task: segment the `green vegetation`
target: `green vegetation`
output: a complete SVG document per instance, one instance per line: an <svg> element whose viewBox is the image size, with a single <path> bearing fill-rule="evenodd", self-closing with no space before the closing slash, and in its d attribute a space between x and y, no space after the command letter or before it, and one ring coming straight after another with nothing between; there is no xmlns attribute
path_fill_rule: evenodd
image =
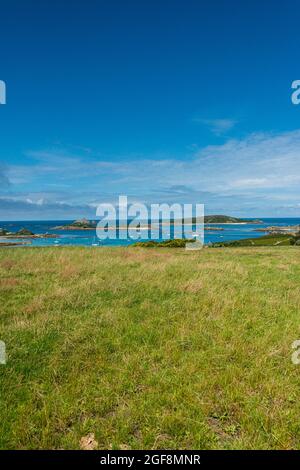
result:
<svg viewBox="0 0 300 470"><path fill-rule="evenodd" d="M251 247L260 246L286 246L294 243L294 238L292 235L284 234L269 234L264 236L256 238L251 238L239 240L219 242L216 242L210 245L215 248L224 247L248 247L253 246Z"/></svg>
<svg viewBox="0 0 300 470"><path fill-rule="evenodd" d="M0 237L12 237L27 236L31 236L35 235L29 230L25 228L23 228L19 230L16 232L11 232L3 228L0 228Z"/></svg>
<svg viewBox="0 0 300 470"><path fill-rule="evenodd" d="M214 248L227 247L235 247L276 246L280 245L281 246L296 245L300 245L300 235L296 236L289 234L270 234L259 237L239 240L217 242L209 244L209 246ZM172 239L174 240L156 241L149 241L137 242L131 246L136 247L156 247L179 248L184 248L186 245L186 243L192 243L196 241L193 239Z"/></svg>
<svg viewBox="0 0 300 470"><path fill-rule="evenodd" d="M193 243L196 241L193 239L169 239L171 240L155 241L151 241L153 240L147 241L143 241L137 242L131 246L135 247L155 247L176 248L183 248L185 247L187 243Z"/></svg>
<svg viewBox="0 0 300 470"><path fill-rule="evenodd" d="M291 245L294 245L299 246L300 244L300 232L295 235L296 236L291 237L290 242Z"/></svg>
<svg viewBox="0 0 300 470"><path fill-rule="evenodd" d="M1 228L0 229L0 240L2 236L5 239L10 238L10 239L14 238L18 239L35 238L56 238L59 236L55 234L43 233L45 234L34 234L32 231L28 230L30 229L22 228L16 232L10 232L5 229ZM8 244L4 242L0 242L0 246L4 246L8 245ZM20 244L24 244L22 243L14 243L14 246L15 245ZM11 242L9 246L13 245Z"/></svg>
<svg viewBox="0 0 300 470"><path fill-rule="evenodd" d="M77 220L75 221L71 224L70 225L74 227L85 228L95 228L96 224L95 222L87 220L88 219L80 219L82 220Z"/></svg>
<svg viewBox="0 0 300 470"><path fill-rule="evenodd" d="M300 448L299 402L300 368L291 362L291 343L300 337L299 311L300 249L291 246L186 251L182 249L104 248L38 248L0 249L0 270L1 312L0 339L6 342L8 357L7 365L0 365L0 448L9 449L34 448L77 449L82 437L94 432L99 448L140 448L289 449Z"/></svg>

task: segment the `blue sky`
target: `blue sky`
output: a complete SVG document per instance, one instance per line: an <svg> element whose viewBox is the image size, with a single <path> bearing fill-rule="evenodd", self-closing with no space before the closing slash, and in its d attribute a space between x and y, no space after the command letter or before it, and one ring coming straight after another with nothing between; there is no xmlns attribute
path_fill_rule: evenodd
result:
<svg viewBox="0 0 300 470"><path fill-rule="evenodd" d="M196 202L205 204L207 213L225 213L240 216L300 216L300 107L291 104L291 82L300 78L299 55L299 1L247 0L240 2L232 0L142 0L72 0L2 0L0 38L1 49L0 78L7 84L7 104L0 106L0 220L57 219L95 216L95 206L101 202L115 202L119 194L128 195L131 201L152 202Z"/></svg>

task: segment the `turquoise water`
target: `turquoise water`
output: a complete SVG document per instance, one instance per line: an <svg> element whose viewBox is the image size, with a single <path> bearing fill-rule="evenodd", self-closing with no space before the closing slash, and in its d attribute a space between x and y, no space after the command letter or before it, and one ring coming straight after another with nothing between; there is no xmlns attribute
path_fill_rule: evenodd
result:
<svg viewBox="0 0 300 470"><path fill-rule="evenodd" d="M52 246L71 245L91 246L94 244L101 246L126 246L135 242L131 239L123 240L109 240L100 241L96 236L96 230L83 231L81 230L64 231L55 230L56 226L66 225L73 221L17 221L15 222L0 222L0 227L13 232L25 228L30 230L36 234L50 233L59 235L59 238L37 239L27 240L30 246ZM280 226L291 225L296 225L300 224L300 217L298 218L266 218L260 219L264 223L260 224L231 225L229 224L216 224L216 226L224 228L224 231L213 231L213 225L211 227L212 231L205 231L205 243L221 241L226 241L242 239L253 237L260 237L264 233L254 231L258 228L266 227L272 225ZM144 231L141 240L147 240L147 231ZM16 239L11 239L6 241L15 242L21 241ZM171 234L169 238L173 238Z"/></svg>

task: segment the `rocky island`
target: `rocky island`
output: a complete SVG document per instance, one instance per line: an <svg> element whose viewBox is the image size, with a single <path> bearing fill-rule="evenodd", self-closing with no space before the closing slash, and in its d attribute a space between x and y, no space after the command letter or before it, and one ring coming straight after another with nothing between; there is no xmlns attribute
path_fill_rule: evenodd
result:
<svg viewBox="0 0 300 470"><path fill-rule="evenodd" d="M16 232L11 232L3 228L0 228L0 239L12 239L10 238L17 239L21 239L42 238L58 238L59 236L60 235L46 233L44 234L35 234L29 230L25 228L20 229ZM12 243L9 244L12 245Z"/></svg>
<svg viewBox="0 0 300 470"><path fill-rule="evenodd" d="M295 235L299 233L300 231L300 225L296 225L294 226L272 226L261 228L255 229L255 231L260 232L262 232L272 234L284 234Z"/></svg>
<svg viewBox="0 0 300 470"><path fill-rule="evenodd" d="M96 228L96 224L98 224L94 221L90 221L84 218L85 219L76 220L73 222L69 224L55 227L54 229L57 230L95 230Z"/></svg>
<svg viewBox="0 0 300 470"><path fill-rule="evenodd" d="M212 232L219 231L223 231L226 230L222 227L213 226L207 227L204 226L204 231L208 231Z"/></svg>

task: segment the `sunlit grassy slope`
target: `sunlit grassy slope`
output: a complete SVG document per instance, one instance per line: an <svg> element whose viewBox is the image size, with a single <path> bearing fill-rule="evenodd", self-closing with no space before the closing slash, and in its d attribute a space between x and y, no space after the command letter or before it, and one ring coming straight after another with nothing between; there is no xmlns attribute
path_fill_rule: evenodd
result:
<svg viewBox="0 0 300 470"><path fill-rule="evenodd" d="M0 448L19 448L77 449L82 436L93 432L100 448L236 448L300 448L300 367L291 363L291 343L300 337L300 247L268 247L208 249L189 253L183 249L103 248L21 248L0 250L0 273L1 317L0 338L6 342L8 357L7 365L0 365Z"/></svg>

